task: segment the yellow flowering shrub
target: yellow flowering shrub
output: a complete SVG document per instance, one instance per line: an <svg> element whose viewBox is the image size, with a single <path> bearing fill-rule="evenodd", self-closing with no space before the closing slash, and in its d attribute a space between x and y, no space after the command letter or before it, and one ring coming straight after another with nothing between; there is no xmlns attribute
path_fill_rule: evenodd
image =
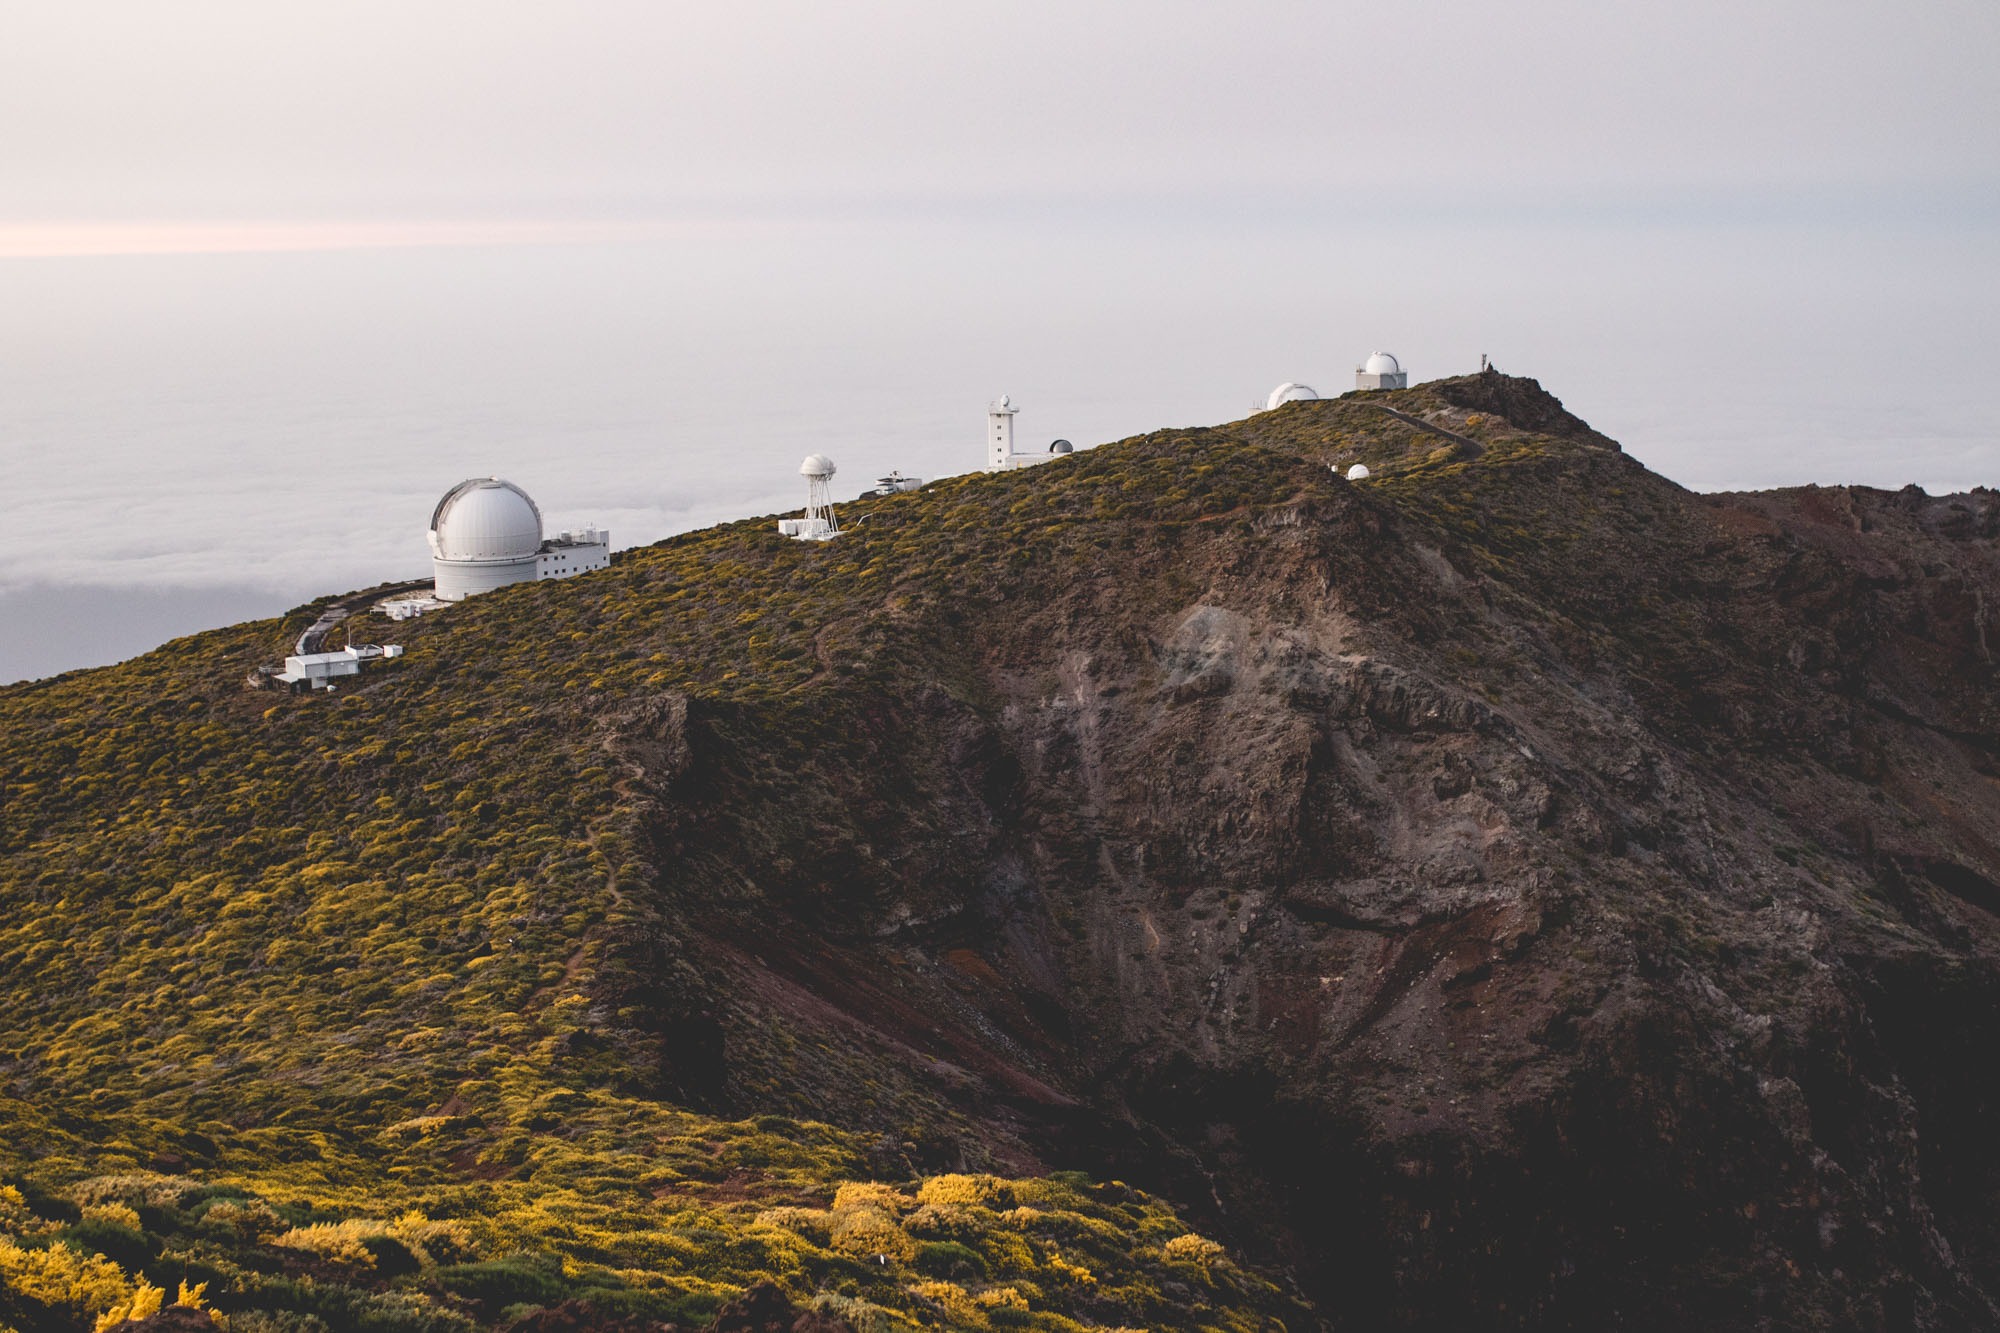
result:
<svg viewBox="0 0 2000 1333"><path fill-rule="evenodd" d="M164 1299L164 1291L142 1277L133 1292L123 1301L100 1314L94 1324L94 1333L106 1333L121 1323L146 1319L159 1311Z"/></svg>
<svg viewBox="0 0 2000 1333"><path fill-rule="evenodd" d="M23 1239L37 1238L56 1229L53 1224L35 1216L29 1208L19 1189L10 1185L0 1185L0 1235Z"/></svg>
<svg viewBox="0 0 2000 1333"><path fill-rule="evenodd" d="M916 1255L916 1243L898 1224L893 1216L879 1207L865 1204L843 1208L837 1206L833 1211L830 1229L830 1244L833 1249L857 1258L868 1259L880 1255L899 1262L906 1262Z"/></svg>
<svg viewBox="0 0 2000 1333"><path fill-rule="evenodd" d="M100 1256L82 1254L61 1244L39 1249L25 1249L0 1238L0 1291L7 1291L63 1316L73 1324L95 1323L99 1315L130 1303L133 1289L130 1279L116 1264Z"/></svg>
<svg viewBox="0 0 2000 1333"><path fill-rule="evenodd" d="M289 1230L289 1224L263 1200L219 1199L210 1204L200 1215L200 1224L203 1229L220 1232L242 1240L259 1241L273 1237Z"/></svg>
<svg viewBox="0 0 2000 1333"><path fill-rule="evenodd" d="M141 1207L172 1208L200 1187L197 1181L183 1177L141 1172L95 1176L79 1182L70 1192L78 1206L115 1203L134 1208Z"/></svg>
<svg viewBox="0 0 2000 1333"><path fill-rule="evenodd" d="M915 1200L888 1185L870 1181L851 1181L838 1186L833 1206L836 1211L855 1207L870 1206L896 1215L914 1206Z"/></svg>
<svg viewBox="0 0 2000 1333"><path fill-rule="evenodd" d="M376 1220L356 1219L337 1223L320 1223L291 1229L273 1239L276 1245L310 1252L330 1261L365 1268L374 1268L375 1258L362 1244L363 1240L387 1234L384 1224Z"/></svg>
<svg viewBox="0 0 2000 1333"><path fill-rule="evenodd" d="M1187 1233L1166 1242L1162 1249L1163 1257L1168 1261L1194 1264L1206 1270L1225 1253L1224 1246L1193 1233Z"/></svg>
<svg viewBox="0 0 2000 1333"><path fill-rule="evenodd" d="M312 1252L330 1261L369 1269L377 1262L366 1242L386 1238L400 1243L421 1266L429 1267L440 1261L449 1262L468 1254L470 1247L464 1228L457 1223L432 1221L419 1211L411 1209L391 1222L362 1218L292 1228L272 1240L277 1245Z"/></svg>
<svg viewBox="0 0 2000 1333"><path fill-rule="evenodd" d="M86 1206L81 1209L81 1220L85 1222L95 1222L111 1224L133 1230L141 1230L141 1222L135 1210L123 1203L111 1202Z"/></svg>
<svg viewBox="0 0 2000 1333"><path fill-rule="evenodd" d="M465 1227L456 1221L430 1219L422 1211L411 1209L398 1216L386 1229L386 1234L404 1245L422 1265L452 1263L468 1257L472 1250L472 1243Z"/></svg>
<svg viewBox="0 0 2000 1333"><path fill-rule="evenodd" d="M1087 1268L1070 1262L1061 1255L1051 1252L1045 1257L1044 1266L1050 1275L1059 1283L1078 1288L1096 1285L1096 1276Z"/></svg>
<svg viewBox="0 0 2000 1333"><path fill-rule="evenodd" d="M797 1207L782 1207L760 1211L753 1220L759 1225L778 1228L792 1232L823 1246L830 1243L833 1215L830 1211Z"/></svg>
<svg viewBox="0 0 2000 1333"><path fill-rule="evenodd" d="M938 1305L949 1319L976 1320L980 1317L980 1309L965 1288L954 1282L937 1280L920 1282L912 1285L909 1290L913 1295Z"/></svg>
<svg viewBox="0 0 2000 1333"><path fill-rule="evenodd" d="M989 1175L946 1174L929 1178L922 1182L917 1192L917 1202L935 1205L978 1206L998 1209L1012 1205L1012 1194L1004 1181Z"/></svg>
<svg viewBox="0 0 2000 1333"><path fill-rule="evenodd" d="M912 1235L925 1238L968 1238L982 1233L991 1228L993 1216L990 1212L955 1205L926 1203L903 1218L902 1225Z"/></svg>

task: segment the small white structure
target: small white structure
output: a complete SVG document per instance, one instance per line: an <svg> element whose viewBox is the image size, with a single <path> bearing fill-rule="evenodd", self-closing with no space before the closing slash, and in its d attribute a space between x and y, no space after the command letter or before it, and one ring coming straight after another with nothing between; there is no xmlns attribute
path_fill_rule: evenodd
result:
<svg viewBox="0 0 2000 1333"><path fill-rule="evenodd" d="M470 478L448 490L434 509L427 538L433 555L435 598L450 602L513 583L570 576L609 567L609 531L591 528L563 532L544 542L540 509L522 488L501 478Z"/></svg>
<svg viewBox="0 0 2000 1333"><path fill-rule="evenodd" d="M376 603L374 609L394 621L413 619L431 611L444 608L450 604L431 595L419 593L385 599Z"/></svg>
<svg viewBox="0 0 2000 1333"><path fill-rule="evenodd" d="M1363 366L1356 368L1356 389L1402 389L1408 387L1408 374L1400 366L1396 357L1391 354L1377 351L1371 354Z"/></svg>
<svg viewBox="0 0 2000 1333"><path fill-rule="evenodd" d="M1357 463L1346 469L1345 479L1351 482L1366 479L1371 476L1370 470L1365 464Z"/></svg>
<svg viewBox="0 0 2000 1333"><path fill-rule="evenodd" d="M899 470L893 470L889 475L879 478L874 489L861 493L859 499L873 499L899 493L911 492L921 489L924 483L922 478L904 476Z"/></svg>
<svg viewBox="0 0 2000 1333"><path fill-rule="evenodd" d="M998 401L989 404L987 442L987 471L1003 471L1027 467L1048 462L1073 452L1075 448L1068 440L1054 440L1045 451L1017 452L1015 448L1013 419L1019 409L1011 403L1011 398L1004 394Z"/></svg>
<svg viewBox="0 0 2000 1333"><path fill-rule="evenodd" d="M1293 401L1315 401L1320 397L1311 386L1300 383L1288 381L1278 386L1268 395L1264 410L1274 410L1285 403Z"/></svg>
<svg viewBox="0 0 2000 1333"><path fill-rule="evenodd" d="M830 498L830 480L836 473L836 467L832 460L821 454L813 454L804 459L799 470L807 480L808 492L806 510L801 518L780 520L778 526L782 535L805 540L827 540L841 534Z"/></svg>
<svg viewBox="0 0 2000 1333"><path fill-rule="evenodd" d="M283 670L274 679L287 685L295 692L333 689L333 679L359 674L361 661L400 657L403 651L400 645L371 645L350 646L340 651L287 656Z"/></svg>

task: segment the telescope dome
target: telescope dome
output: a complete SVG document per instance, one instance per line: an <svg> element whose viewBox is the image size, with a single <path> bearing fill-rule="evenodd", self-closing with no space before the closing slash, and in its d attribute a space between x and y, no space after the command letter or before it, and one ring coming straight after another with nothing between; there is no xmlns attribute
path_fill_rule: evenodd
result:
<svg viewBox="0 0 2000 1333"><path fill-rule="evenodd" d="M1273 410L1287 402L1316 400L1320 397L1311 386L1294 382L1285 382L1270 392L1267 398L1266 410Z"/></svg>
<svg viewBox="0 0 2000 1333"><path fill-rule="evenodd" d="M520 487L502 479L490 477L465 480L447 492L434 510L431 528L433 550L437 557L448 561L515 560L534 557L542 544L542 517L534 501Z"/></svg>
<svg viewBox="0 0 2000 1333"><path fill-rule="evenodd" d="M1396 357L1391 354L1377 351L1370 355L1365 365L1365 372L1372 375L1387 375L1400 373L1401 369Z"/></svg>
<svg viewBox="0 0 2000 1333"><path fill-rule="evenodd" d="M829 478L835 475L836 469L834 462L823 454L813 454L804 459L799 470L801 475L810 478Z"/></svg>

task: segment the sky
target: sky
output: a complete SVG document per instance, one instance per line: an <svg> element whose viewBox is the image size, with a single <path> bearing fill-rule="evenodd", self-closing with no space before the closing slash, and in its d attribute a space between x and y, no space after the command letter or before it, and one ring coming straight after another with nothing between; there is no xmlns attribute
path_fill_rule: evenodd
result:
<svg viewBox="0 0 2000 1333"><path fill-rule="evenodd" d="M535 494L553 523L603 521L619 545L797 503L796 457L830 451L849 495L889 466L931 477L977 466L984 403L1004 390L1024 405L1019 429L1093 444L1154 428L1232 420L1286 378L1336 393L1369 350L1393 349L1420 379L1495 363L1541 381L1655 469L1701 490L1840 481L1950 489L2000 482L1991 408L2000 356L2000 8L1988 3L1611 6L1562 3L790 3L25 3L0 6L0 681L116 659L172 636L423 569L422 522L437 494L465 474L507 474Z"/></svg>

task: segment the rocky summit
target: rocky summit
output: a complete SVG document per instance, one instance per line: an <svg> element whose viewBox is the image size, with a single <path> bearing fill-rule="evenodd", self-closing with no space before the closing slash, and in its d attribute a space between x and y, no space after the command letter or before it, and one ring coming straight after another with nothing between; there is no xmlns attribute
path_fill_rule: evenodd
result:
<svg viewBox="0 0 2000 1333"><path fill-rule="evenodd" d="M1832 488L1698 495L1644 469L1532 381L1488 372L1112 443L1027 472L964 477L850 506L838 540L793 543L760 519L621 553L606 572L505 588L401 627L353 616L344 633L407 648L329 696L245 687L322 608L180 641L128 664L0 690L0 1322L27 1332L220 1311L240 1330L549 1328L1952 1329L2000 1323L2000 720L1989 605L2000 606L2000 495Z"/></svg>

